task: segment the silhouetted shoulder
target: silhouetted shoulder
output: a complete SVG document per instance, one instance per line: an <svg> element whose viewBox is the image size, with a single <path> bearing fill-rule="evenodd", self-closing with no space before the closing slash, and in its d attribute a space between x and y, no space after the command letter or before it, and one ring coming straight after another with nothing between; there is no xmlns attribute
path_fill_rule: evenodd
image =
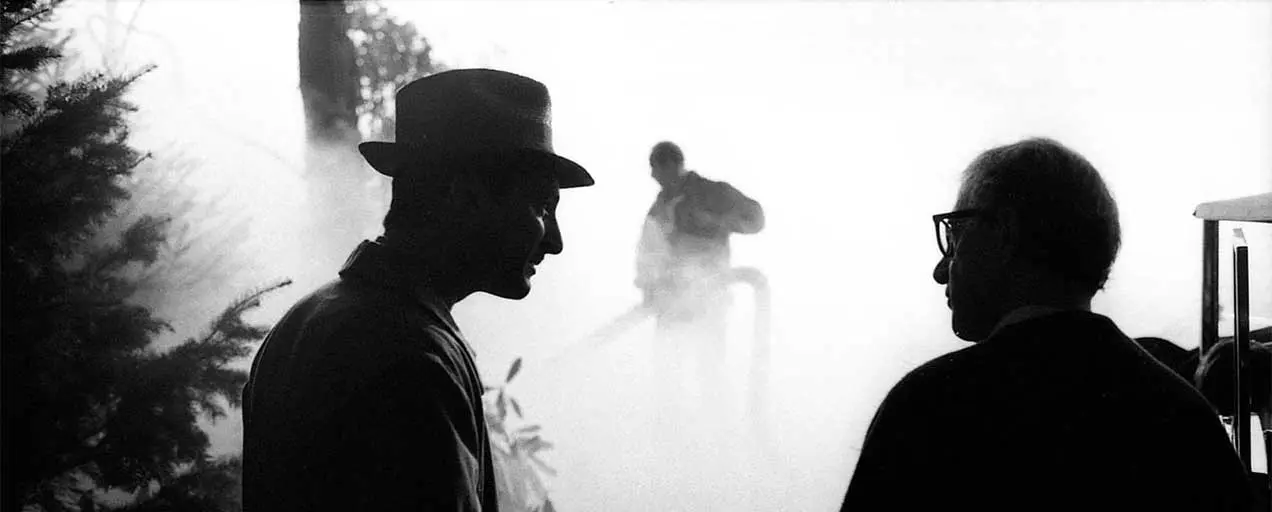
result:
<svg viewBox="0 0 1272 512"><path fill-rule="evenodd" d="M409 350L435 353L447 351L449 342L458 342L441 327L441 321L426 312L410 295L385 289L379 286L351 280L338 280L321 287L295 307L304 317L302 322L308 330L314 333L329 333L329 337L340 342L340 347L329 347L335 351L355 350L360 351Z"/></svg>
<svg viewBox="0 0 1272 512"><path fill-rule="evenodd" d="M686 186L690 187L694 187L717 194L740 194L740 191L727 181L708 178L695 171L688 171L686 178Z"/></svg>
<svg viewBox="0 0 1272 512"><path fill-rule="evenodd" d="M988 360L992 358L991 350L979 345L972 345L931 359L907 373L894 387L893 393L902 395L923 397L932 400L939 400L943 397L958 391L950 384L973 381L984 378L986 372L996 370Z"/></svg>
<svg viewBox="0 0 1272 512"><path fill-rule="evenodd" d="M403 362L419 363L416 369L421 383L445 381L465 382L467 374L463 344L442 327L442 322L420 305L408 294L353 280L337 280L322 287L300 301L280 320L259 349L253 373L253 381L269 385L282 394L274 396L272 400L290 400L293 392L311 390L309 397L317 401L312 407L323 410L340 407L340 399L352 399L368 377L386 372L393 364L398 370ZM411 373L395 371L400 376ZM437 376L425 375L440 372Z"/></svg>
<svg viewBox="0 0 1272 512"><path fill-rule="evenodd" d="M935 358L910 371L891 388L878 408L867 435L867 445L874 444L876 449L886 446L885 451L899 450L911 454L913 446L903 443L884 440L913 439L914 435L922 435L927 440L936 440L928 428L931 419L946 419L961 413L960 404L968 403L959 397L968 391L962 384L976 381L973 368L977 357L974 346Z"/></svg>

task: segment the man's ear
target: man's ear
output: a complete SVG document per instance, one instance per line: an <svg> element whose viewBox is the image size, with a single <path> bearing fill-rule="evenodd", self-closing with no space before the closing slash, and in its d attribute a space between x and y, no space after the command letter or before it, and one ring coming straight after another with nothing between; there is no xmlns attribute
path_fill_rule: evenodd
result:
<svg viewBox="0 0 1272 512"><path fill-rule="evenodd" d="M996 236L995 241L999 246L998 248L1006 261L1012 261L1020 255L1020 242L1023 231L1017 216L1010 208L997 212L994 222Z"/></svg>
<svg viewBox="0 0 1272 512"><path fill-rule="evenodd" d="M469 174L453 176L449 181L450 185L448 192L449 200L453 206L463 212L476 212L488 210L495 206L495 202L489 186L476 176Z"/></svg>
<svg viewBox="0 0 1272 512"><path fill-rule="evenodd" d="M445 173L437 173L408 183L404 182L396 185L401 187L410 194L417 197L416 201L427 206L430 216L436 221L455 218L454 212L463 211L467 208L462 195L459 190L459 186L454 177Z"/></svg>

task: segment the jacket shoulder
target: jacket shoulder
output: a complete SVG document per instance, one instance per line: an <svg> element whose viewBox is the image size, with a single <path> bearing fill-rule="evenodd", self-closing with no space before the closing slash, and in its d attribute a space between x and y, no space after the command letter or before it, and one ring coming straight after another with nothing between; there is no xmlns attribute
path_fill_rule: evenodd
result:
<svg viewBox="0 0 1272 512"><path fill-rule="evenodd" d="M270 334L270 338L287 338L298 350L303 343L304 349L317 355L361 359L366 355L385 357L390 354L404 352L444 355L449 352L448 345L454 342L437 321L425 314L409 295L397 293L354 281L337 279L319 288L302 299L286 313Z"/></svg>
<svg viewBox="0 0 1272 512"><path fill-rule="evenodd" d="M688 171L686 180L689 187L711 192L722 193L736 190L729 182L721 180L716 180L706 177L695 171Z"/></svg>

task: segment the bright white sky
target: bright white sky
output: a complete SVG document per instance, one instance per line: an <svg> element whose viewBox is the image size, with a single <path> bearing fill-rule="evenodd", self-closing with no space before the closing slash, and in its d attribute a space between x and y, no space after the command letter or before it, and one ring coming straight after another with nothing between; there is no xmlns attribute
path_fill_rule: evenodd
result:
<svg viewBox="0 0 1272 512"><path fill-rule="evenodd" d="M951 336L941 289L929 277L938 256L929 215L951 209L959 172L980 150L1035 134L1056 138L1087 156L1104 175L1121 207L1124 246L1107 290L1094 304L1132 336L1162 336L1188 347L1197 345L1200 276L1200 222L1190 216L1196 203L1272 191L1272 3L1130 2L1126 3L662 2L388 2L389 11L416 23L448 67L496 66L546 82L554 96L557 150L593 170L598 186L565 193L560 207L567 252L543 265L531 298L517 303L478 296L460 305L456 316L478 349L484 374L497 380L514 356L526 356L527 368L514 390L557 447L555 492L561 510L649 510L676 503L693 510L827 510L837 507L870 416L882 395L909 368L961 345ZM655 191L645 161L650 145L666 138L682 144L691 168L728 181L765 204L770 223L764 234L735 240L735 261L763 269L773 282L775 307L774 398L779 462L765 462L718 433L683 445L649 438L645 331L549 367L536 365L632 304L633 248L643 214ZM161 65L137 87L139 146L183 153L204 163L191 187L230 194L259 220L247 248L259 264L206 304L208 314L235 294L288 271L270 252L305 199L295 186L303 148L295 43L298 9L294 1L152 0L143 4L82 1L67 9L64 25L79 28L86 63L95 64L106 47L113 66ZM1249 227L1255 291L1272 289L1272 229ZM218 451L238 449L237 421L214 427ZM273 301L273 317L315 282L303 282ZM135 17L133 34L108 33L106 20ZM1272 294L1255 292L1254 314L1272 317ZM737 323L745 326L748 298L739 293ZM741 350L730 363L741 372L746 352ZM347 255L313 255L338 263Z"/></svg>

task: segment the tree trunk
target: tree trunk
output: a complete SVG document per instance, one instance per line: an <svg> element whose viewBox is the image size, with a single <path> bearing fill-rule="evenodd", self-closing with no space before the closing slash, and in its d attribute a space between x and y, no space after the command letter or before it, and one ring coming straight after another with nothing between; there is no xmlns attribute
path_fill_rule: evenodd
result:
<svg viewBox="0 0 1272 512"><path fill-rule="evenodd" d="M357 123L356 108L359 101L358 77L354 56L354 44L346 35L351 25L343 1L301 0L298 49L300 86L306 119L306 139L311 142L343 143L357 138Z"/></svg>
<svg viewBox="0 0 1272 512"><path fill-rule="evenodd" d="M361 138L357 125L357 107L360 102L360 86L353 42L349 38L350 18L342 1L301 0L298 43L300 88L306 120L305 180L308 191L306 226L300 226L297 261L308 268L297 269L301 276L308 274L317 279L326 280L359 241L375 234L383 206L375 192L377 175L366 165L355 147Z"/></svg>

